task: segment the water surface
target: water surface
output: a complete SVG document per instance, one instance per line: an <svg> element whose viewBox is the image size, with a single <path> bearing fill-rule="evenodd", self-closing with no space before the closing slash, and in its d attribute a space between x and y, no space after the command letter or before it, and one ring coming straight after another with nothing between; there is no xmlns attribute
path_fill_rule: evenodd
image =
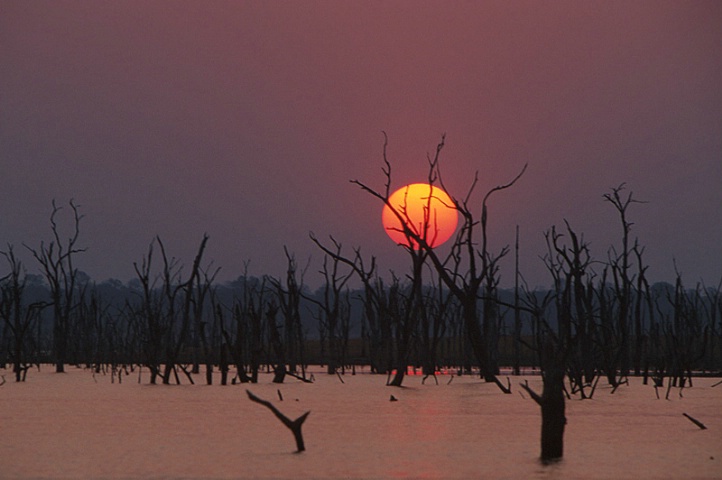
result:
<svg viewBox="0 0 722 480"><path fill-rule="evenodd" d="M564 460L549 467L539 464L540 408L517 387L522 378L512 378L514 394L504 396L496 386L471 377L440 376L438 386L431 379L422 385L420 376L407 377L404 388L386 387L386 377L363 374L339 378L316 371L313 385L290 379L281 386L270 383L271 376L263 376L258 385L148 385L147 371L139 385L136 373L119 384L109 377L71 368L67 374L55 374L48 365L40 371L29 371L27 383L0 385L0 478L442 478L639 479L722 478L722 386L711 387L718 379L695 378L693 388L673 389L669 400L657 399L653 388L636 379L614 392L600 385L593 399L568 401ZM246 399L245 388L270 401L291 418L312 411L303 428L307 451L296 455L293 436L267 409ZM702 431L681 414L689 413L709 427ZM541 379L528 377L529 384L541 392ZM393 394L399 401L388 401Z"/></svg>

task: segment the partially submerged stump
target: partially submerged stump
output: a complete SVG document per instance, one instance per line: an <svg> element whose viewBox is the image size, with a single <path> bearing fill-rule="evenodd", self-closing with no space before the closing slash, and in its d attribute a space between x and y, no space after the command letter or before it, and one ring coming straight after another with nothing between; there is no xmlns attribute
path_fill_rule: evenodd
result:
<svg viewBox="0 0 722 480"><path fill-rule="evenodd" d="M311 412L309 411L294 420L291 420L282 413L271 403L256 396L248 390L246 390L248 396L251 401L258 403L270 409L279 420L288 428L292 431L296 442L298 453L305 451L305 447L301 429L303 423Z"/></svg>
<svg viewBox="0 0 722 480"><path fill-rule="evenodd" d="M546 463L560 460L563 455L563 439L566 422L565 411L565 398L563 392L563 370L548 369L544 374L543 392L541 396L530 388L527 383L520 385L541 408L542 421L541 436L541 460Z"/></svg>

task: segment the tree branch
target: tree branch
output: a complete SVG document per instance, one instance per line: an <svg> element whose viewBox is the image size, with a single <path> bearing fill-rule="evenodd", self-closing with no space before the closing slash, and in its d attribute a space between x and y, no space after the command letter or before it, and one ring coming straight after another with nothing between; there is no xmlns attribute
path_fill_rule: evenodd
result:
<svg viewBox="0 0 722 480"><path fill-rule="evenodd" d="M246 390L248 396L251 401L258 403L270 409L279 420L288 428L293 432L296 441L298 453L305 451L304 441L302 435L301 428L303 423L310 413L310 411L306 412L295 420L291 420L282 413L271 403L256 396L248 390Z"/></svg>

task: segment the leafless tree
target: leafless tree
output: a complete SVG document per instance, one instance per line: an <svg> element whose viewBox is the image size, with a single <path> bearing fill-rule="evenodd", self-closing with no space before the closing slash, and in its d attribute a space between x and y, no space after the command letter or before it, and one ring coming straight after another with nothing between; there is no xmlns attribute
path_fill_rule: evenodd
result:
<svg viewBox="0 0 722 480"><path fill-rule="evenodd" d="M319 312L318 317L320 328L322 347L325 340L328 340L327 373L332 375L337 373L337 368L343 368L345 357L345 348L348 344L350 313L350 301L347 284L353 274L353 269L342 274L339 270L342 264L340 257L342 248L341 244L331 237L331 241L334 246L334 252L325 254L321 272L325 280L322 289L322 300L320 301L306 295L306 299L317 305ZM311 237L315 242L315 238L311 233Z"/></svg>
<svg viewBox="0 0 722 480"><path fill-rule="evenodd" d="M265 277L259 281L250 281L246 273L242 282L242 296L235 303L233 307L233 316L235 323L236 333L234 342L224 333L227 343L230 347L237 368L238 376L241 382L248 382L257 383L261 362L261 358L264 352L264 307L270 292L266 285L267 281ZM245 374L245 365L249 365L250 377ZM248 356L246 360L246 351Z"/></svg>
<svg viewBox="0 0 722 480"><path fill-rule="evenodd" d="M6 331L10 333L7 339L9 348L9 357L12 364L16 382L24 381L28 370L31 365L29 351L32 329L39 320L39 313L47 304L43 302L35 302L27 305L25 294L26 278L22 263L14 253L12 246L8 246L8 250L0 253L5 258L10 269L10 273L0 279L0 318L3 322Z"/></svg>
<svg viewBox="0 0 722 480"><path fill-rule="evenodd" d="M630 233L633 223L628 220L628 208L635 203L646 203L635 199L631 190L625 198L622 193L626 186L624 182L603 196L606 201L612 204L618 213L622 224L622 247L619 253L613 246L609 254L615 293L618 303L616 311L616 325L620 335L620 375L625 378L629 373L630 365L629 320L630 314L634 276L631 272L631 259L632 249L630 245Z"/></svg>
<svg viewBox="0 0 722 480"><path fill-rule="evenodd" d="M430 260L447 288L454 294L462 305L465 329L484 379L494 382L507 394L511 391L496 378L498 367L495 362L494 330L498 324L494 294L498 261L509 252L506 247L494 256L489 251L487 229L489 199L494 193L510 188L521 178L527 166L510 182L493 188L487 192L482 201L480 219L475 215L471 206L471 196L478 182L478 171L466 196L462 200L451 196L453 204L447 207L457 209L462 218L462 225L448 256L442 258L432 246L435 235L434 226L427 217L420 229L410 227L406 213L389 202L389 190L391 182L391 165L386 155L387 139L384 144L384 172L386 176L385 191L381 193L358 180L350 181L386 204L400 221L404 234L419 247L417 255L421 258ZM428 157L429 169L428 181L430 185L438 184L445 190L440 171L440 154L445 144L443 136L433 157ZM482 327L479 323L478 301L480 297L484 300ZM478 248L476 235L480 226L481 248Z"/></svg>
<svg viewBox="0 0 722 480"><path fill-rule="evenodd" d="M53 355L55 360L56 372L61 373L65 371L68 341L68 334L73 310L79 305L77 287L78 271L74 264L76 255L86 250L77 246L80 232L80 222L83 217L80 213L80 207L71 199L69 203L73 218L73 222L70 236L66 240L62 240L57 218L62 208L57 206L55 200L52 201L52 212L50 217L51 229L53 238L49 243L41 242L39 248L35 249L25 245L39 263L50 289L53 312Z"/></svg>
<svg viewBox="0 0 722 480"><path fill-rule="evenodd" d="M568 371L574 392L578 391L583 398L587 397L584 388L592 383L596 375L595 357L597 353L595 342L596 325L594 319L594 281L595 275L591 270L592 259L588 245L572 228L565 219L566 234L559 233L554 226L545 233L548 251L543 259L553 279L554 288L553 293L557 316L557 337L559 344L558 348L568 356ZM568 246L564 241L566 237L569 242ZM601 348L608 348L602 344Z"/></svg>
<svg viewBox="0 0 722 480"><path fill-rule="evenodd" d="M282 383L285 375L291 375L303 381L308 381L305 374L305 336L301 319L301 303L303 287L303 279L306 269L304 268L299 277L295 256L293 256L284 245L284 250L287 260L287 272L285 286L279 279L268 277L277 303L271 303L267 306L269 331L277 356L276 374L274 379L274 383ZM283 341L281 339L275 319L278 309L283 317ZM300 365L301 371L300 377L297 373L297 369Z"/></svg>

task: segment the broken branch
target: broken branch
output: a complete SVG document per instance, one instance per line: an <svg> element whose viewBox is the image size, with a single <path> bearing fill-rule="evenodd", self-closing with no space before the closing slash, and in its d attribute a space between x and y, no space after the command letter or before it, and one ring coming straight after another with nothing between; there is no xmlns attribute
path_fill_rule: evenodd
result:
<svg viewBox="0 0 722 480"><path fill-rule="evenodd" d="M299 453L305 451L305 447L301 429L303 423L311 412L309 411L294 420L291 420L282 413L271 403L256 396L248 390L246 390L248 396L251 401L258 403L270 409L279 420L288 428L292 431L297 445L297 452Z"/></svg>
<svg viewBox="0 0 722 480"><path fill-rule="evenodd" d="M693 423L703 430L708 428L702 423L691 416L686 413L683 413L683 415Z"/></svg>

